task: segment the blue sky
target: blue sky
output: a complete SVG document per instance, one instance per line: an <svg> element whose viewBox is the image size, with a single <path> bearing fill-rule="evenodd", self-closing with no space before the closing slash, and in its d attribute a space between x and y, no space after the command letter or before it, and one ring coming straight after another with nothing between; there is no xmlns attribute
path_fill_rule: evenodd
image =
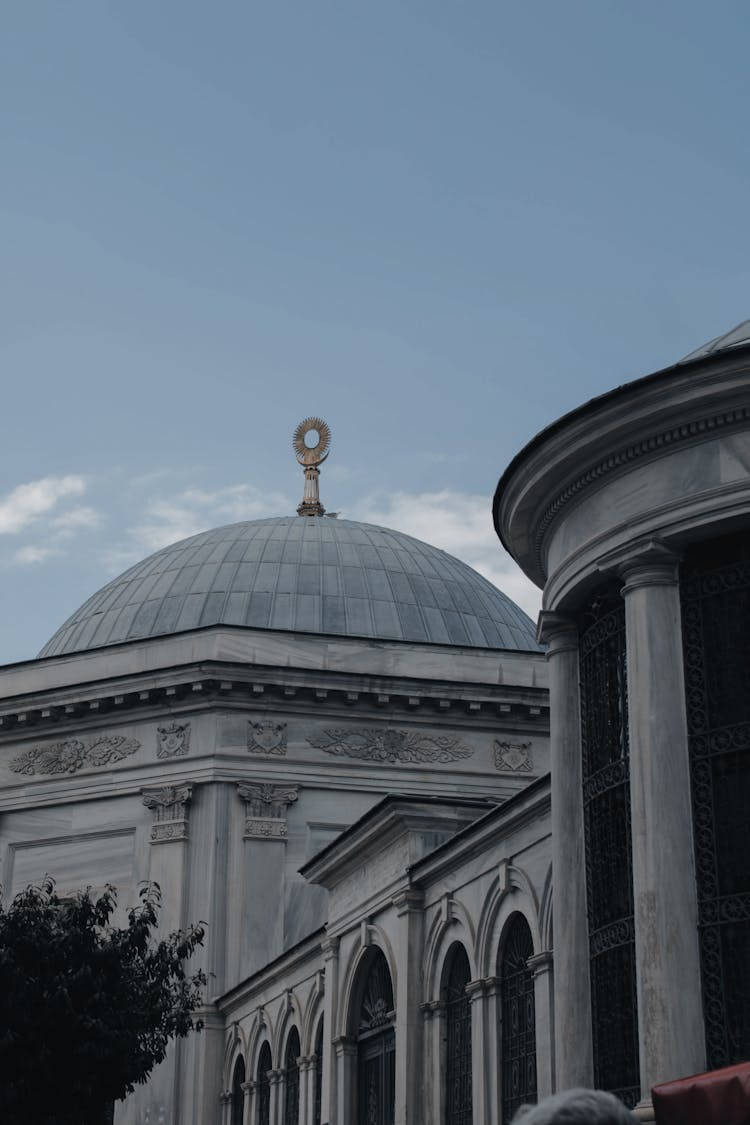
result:
<svg viewBox="0 0 750 1125"><path fill-rule="evenodd" d="M520 446L560 413L620 383L660 368L750 315L748 5L667 0L536 0L450 3L445 0L148 1L32 0L4 7L0 28L2 441L0 445L0 568L3 592L0 661L30 658L79 603L127 564L182 535L236 519L292 512L301 497L302 477L291 453L291 435L300 418L320 413L333 429L333 451L322 476L323 503L351 518L381 521L434 542L473 563L533 613L539 600L503 555L491 529L490 499L501 471Z"/></svg>

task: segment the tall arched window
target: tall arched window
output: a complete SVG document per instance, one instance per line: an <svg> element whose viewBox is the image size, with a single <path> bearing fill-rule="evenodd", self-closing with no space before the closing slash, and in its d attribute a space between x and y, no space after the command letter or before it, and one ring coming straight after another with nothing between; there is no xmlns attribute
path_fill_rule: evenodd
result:
<svg viewBox="0 0 750 1125"><path fill-rule="evenodd" d="M382 951L373 948L363 970L356 1031L358 1062L358 1125L392 1125L395 1111L395 1050L393 989L389 970Z"/></svg>
<svg viewBox="0 0 750 1125"><path fill-rule="evenodd" d="M528 924L522 915L516 914L509 924L503 949L500 968L501 998L502 1120L507 1125L521 1104L536 1101L535 1004L533 974L528 965L528 960L533 954L533 942Z"/></svg>
<svg viewBox="0 0 750 1125"><path fill-rule="evenodd" d="M319 1023L315 1041L315 1074L314 1097L314 1112L313 1119L314 1125L321 1125L322 1089L323 1061L323 1020L321 1019Z"/></svg>
<svg viewBox="0 0 750 1125"><path fill-rule="evenodd" d="M270 1125L270 1086L268 1074L272 1067L271 1051L268 1043L264 1042L259 1055L256 1080L257 1084L256 1090L257 1108L257 1125Z"/></svg>
<svg viewBox="0 0 750 1125"><path fill-rule="evenodd" d="M293 1028L288 1037L285 1058L285 1087L283 1125L298 1125L299 1113L299 1072L298 1061L300 1054L300 1042L297 1030Z"/></svg>
<svg viewBox="0 0 750 1125"><path fill-rule="evenodd" d="M468 958L463 946L457 944L450 948L443 975L442 999L445 1005L446 1050L445 1069L445 1125L472 1125L472 1055L470 1003L466 988L471 976Z"/></svg>
<svg viewBox="0 0 750 1125"><path fill-rule="evenodd" d="M244 1103L244 1094L243 1085L245 1082L246 1073L244 1060L241 1055L236 1061L233 1072L231 1094L231 1125L242 1125L243 1121Z"/></svg>

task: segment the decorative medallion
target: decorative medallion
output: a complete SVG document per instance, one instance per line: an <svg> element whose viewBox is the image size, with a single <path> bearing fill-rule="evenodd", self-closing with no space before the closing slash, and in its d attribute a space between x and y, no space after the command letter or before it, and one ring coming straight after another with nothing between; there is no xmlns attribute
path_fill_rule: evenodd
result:
<svg viewBox="0 0 750 1125"><path fill-rule="evenodd" d="M248 722L248 752L256 754L279 755L285 755L287 750L287 726L286 722L276 723L269 720L264 720L260 722Z"/></svg>
<svg viewBox="0 0 750 1125"><path fill-rule="evenodd" d="M144 805L154 812L154 822L151 829L151 843L157 843L188 840L188 809L192 793L192 784L175 785L142 790Z"/></svg>
<svg viewBox="0 0 750 1125"><path fill-rule="evenodd" d="M445 763L473 756L473 750L462 745L460 739L452 736L441 736L390 729L369 728L349 729L336 728L324 730L318 734L308 736L307 741L314 747L333 755L389 763Z"/></svg>
<svg viewBox="0 0 750 1125"><path fill-rule="evenodd" d="M122 736L99 736L84 740L71 739L47 745L34 747L22 753L10 762L10 769L14 772L26 775L53 774L72 774L84 768L98 768L116 763L136 752L140 747L140 741Z"/></svg>
<svg viewBox="0 0 750 1125"><path fill-rule="evenodd" d="M533 762L530 752L531 742L511 742L507 741L501 742L495 739L494 746L494 762L496 770L503 770L515 772L531 772L533 768Z"/></svg>
<svg viewBox="0 0 750 1125"><path fill-rule="evenodd" d="M298 787L275 786L265 783L255 783L239 782L237 786L239 796L245 803L245 818L244 839L278 839L285 840L287 836L287 827L285 816L287 806L298 799Z"/></svg>
<svg viewBox="0 0 750 1125"><path fill-rule="evenodd" d="M178 724L172 721L168 726L157 726L157 758L167 758L186 755L189 749L190 735L190 723Z"/></svg>

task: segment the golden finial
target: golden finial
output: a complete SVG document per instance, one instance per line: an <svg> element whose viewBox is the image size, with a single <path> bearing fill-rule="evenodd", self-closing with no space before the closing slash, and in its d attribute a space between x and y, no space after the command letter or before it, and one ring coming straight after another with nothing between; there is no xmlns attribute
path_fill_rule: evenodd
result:
<svg viewBox="0 0 750 1125"><path fill-rule="evenodd" d="M293 436L293 446L298 462L304 467L305 481L303 499L297 509L298 516L323 516L326 512L320 501L318 488L319 466L327 458L331 439L331 431L326 422L317 417L308 417L297 426ZM311 446L307 441L308 435L315 435L317 441Z"/></svg>

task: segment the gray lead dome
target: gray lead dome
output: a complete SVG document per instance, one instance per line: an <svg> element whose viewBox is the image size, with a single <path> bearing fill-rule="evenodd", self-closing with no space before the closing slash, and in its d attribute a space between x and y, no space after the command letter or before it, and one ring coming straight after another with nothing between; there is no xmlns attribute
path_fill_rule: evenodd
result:
<svg viewBox="0 0 750 1125"><path fill-rule="evenodd" d="M132 640L162 636L206 626L223 625L517 650L538 650L533 623L520 608L473 569L443 551L400 532L358 522L321 518L286 517L238 523L201 533L158 551L103 587L73 614L42 649L40 657L73 653Z"/></svg>

